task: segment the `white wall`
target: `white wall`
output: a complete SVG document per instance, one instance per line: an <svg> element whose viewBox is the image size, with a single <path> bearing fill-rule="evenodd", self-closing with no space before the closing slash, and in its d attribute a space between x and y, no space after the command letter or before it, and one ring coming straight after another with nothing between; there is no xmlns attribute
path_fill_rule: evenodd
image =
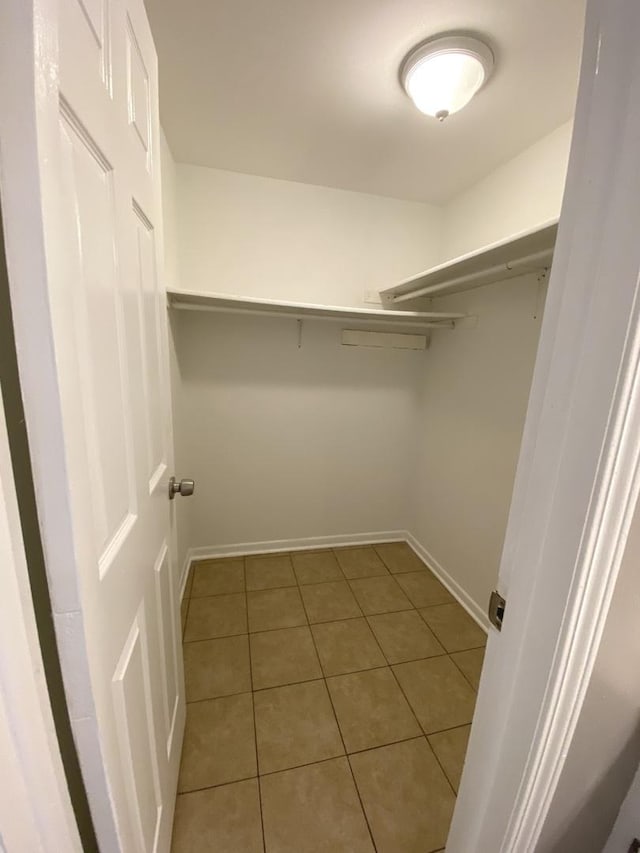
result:
<svg viewBox="0 0 640 853"><path fill-rule="evenodd" d="M298 348L297 321L278 318L244 317L195 312L174 312L173 322L180 379L176 386L176 430L182 467L197 479L196 495L190 501L192 547L200 547L403 529L408 515L408 486L417 421L417 391L427 356L424 352L347 347L340 344L341 324L304 320L302 346Z"/></svg>
<svg viewBox="0 0 640 853"><path fill-rule="evenodd" d="M635 775L640 759L640 637L638 614L640 610L640 574L637 569L640 558L640 502L636 508L621 567L592 674L578 722L545 825L539 848L546 853L563 853L575 850L581 853L602 853L622 803ZM627 830L627 835L618 839L619 844L606 849L626 853L634 836L640 834L639 793L635 791L635 811L632 791L627 817L623 815L618 831Z"/></svg>
<svg viewBox="0 0 640 853"><path fill-rule="evenodd" d="M629 844L630 839L640 838L640 766L623 803L610 836L604 849L603 853L618 853L625 850L625 844Z"/></svg>
<svg viewBox="0 0 640 853"><path fill-rule="evenodd" d="M460 588L462 596L480 618L484 616L490 591L495 585L514 480L540 328L544 295L534 274L436 300L437 309L467 312L478 317L476 328L460 328L451 333L434 332L423 375L419 423L419 445L414 472L411 530L419 542Z"/></svg>
<svg viewBox="0 0 640 853"><path fill-rule="evenodd" d="M378 290L436 262L439 256L441 217L439 208L429 205L194 166L178 164L178 227L181 287L186 290L204 291L340 305L362 306L364 290Z"/></svg>
<svg viewBox="0 0 640 853"><path fill-rule="evenodd" d="M441 256L444 261L542 224L559 216L568 160L572 128L572 122L567 122L492 172L479 182L449 202L444 209Z"/></svg>
<svg viewBox="0 0 640 853"><path fill-rule="evenodd" d="M417 461L409 529L459 588L460 595L480 619L484 617L489 595L496 582L525 417L540 328L544 294L534 274L432 302L435 310L459 310L478 316L477 329L461 328L450 335L434 334L423 377ZM573 124L567 123L506 163L443 208L442 260L457 256L559 216Z"/></svg>
<svg viewBox="0 0 640 853"><path fill-rule="evenodd" d="M436 333L426 355L342 349L334 338L339 328L306 323L308 341L301 352L293 349L294 324L271 319L243 320L171 313L176 351L173 368L177 472L197 478L196 498L180 509L180 549L256 541L409 528L460 586L474 612L482 613L497 573L540 325L533 318L539 289L533 279L520 279L436 302L433 306L473 311L480 317L478 328ZM175 173L178 261L167 251L168 278L181 289L362 306L364 290L375 290L435 263L448 253L464 252L559 215L571 127L568 123L514 158L444 208L192 166L168 164L168 172ZM332 423L340 410L348 427L340 436L317 428L318 422ZM288 485L273 492L273 479ZM241 482L254 484L240 495ZM263 470L270 453L274 467ZM313 358L323 362L313 374ZM299 437L309 435L303 451ZM403 413L397 422L389 413Z"/></svg>

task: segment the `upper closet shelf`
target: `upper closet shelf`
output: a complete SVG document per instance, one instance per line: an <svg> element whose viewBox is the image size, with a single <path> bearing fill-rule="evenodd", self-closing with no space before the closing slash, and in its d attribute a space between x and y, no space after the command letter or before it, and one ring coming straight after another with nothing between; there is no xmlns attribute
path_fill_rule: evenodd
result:
<svg viewBox="0 0 640 853"><path fill-rule="evenodd" d="M459 292L504 280L527 273L546 270L551 264L557 231L557 219L544 225L490 245L417 274L388 289L381 291L382 304L390 307L420 297L437 297Z"/></svg>
<svg viewBox="0 0 640 853"><path fill-rule="evenodd" d="M432 328L453 327L454 320L463 319L466 315L458 313L444 312L432 312L340 307L232 296L228 295L169 290L167 294L170 307L187 310L200 310L231 313L256 314L302 319L311 318L356 322L364 322L376 325L412 327L426 329Z"/></svg>

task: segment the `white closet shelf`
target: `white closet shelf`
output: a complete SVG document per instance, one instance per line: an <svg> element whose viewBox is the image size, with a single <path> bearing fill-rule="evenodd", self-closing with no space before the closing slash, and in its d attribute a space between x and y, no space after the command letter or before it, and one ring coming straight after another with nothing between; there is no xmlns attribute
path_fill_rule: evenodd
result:
<svg viewBox="0 0 640 853"><path fill-rule="evenodd" d="M557 231L557 219L536 228L492 244L417 274L380 293L383 305L392 306L421 297L437 297L468 290L528 273L545 271L551 264Z"/></svg>
<svg viewBox="0 0 640 853"><path fill-rule="evenodd" d="M464 319L465 314L446 312L416 311L341 307L233 296L229 295L176 290L168 290L167 294L169 306L180 310L209 311L287 317L298 319L314 318L319 319L356 322L364 322L368 324L428 329L439 328L452 328L455 320Z"/></svg>

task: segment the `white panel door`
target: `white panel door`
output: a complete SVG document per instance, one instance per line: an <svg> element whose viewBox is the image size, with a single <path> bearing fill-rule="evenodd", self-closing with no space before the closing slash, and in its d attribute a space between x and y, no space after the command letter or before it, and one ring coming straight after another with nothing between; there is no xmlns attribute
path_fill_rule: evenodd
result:
<svg viewBox="0 0 640 853"><path fill-rule="evenodd" d="M55 547L48 547L54 603L74 617L81 615L84 670L65 674L72 710L80 697L94 720L106 783L104 801L91 803L94 814L107 810L117 835L101 847L129 852L168 851L184 722L184 702L177 580L170 539L169 478L173 472L165 298L159 273L162 242L156 53L141 0L32 0L15 14L33 14L36 131L41 204L32 221L34 236L42 229L51 342L54 371L57 398L50 403L51 434L61 431L66 475L59 485L60 530L68 523L73 559L71 571L77 603L65 603L55 566ZM35 462L36 481L53 463L46 448ZM45 529L52 529L45 500L41 507ZM80 759L87 772L87 758L80 743ZM46 498L51 478L39 485ZM25 375L27 393L35 380Z"/></svg>

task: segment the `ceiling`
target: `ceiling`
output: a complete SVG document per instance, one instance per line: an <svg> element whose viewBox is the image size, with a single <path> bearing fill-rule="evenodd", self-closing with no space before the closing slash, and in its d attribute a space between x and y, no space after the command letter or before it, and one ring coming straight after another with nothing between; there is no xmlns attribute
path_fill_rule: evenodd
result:
<svg viewBox="0 0 640 853"><path fill-rule="evenodd" d="M413 200L443 203L571 117L574 108L583 28L584 0L145 0L159 56L161 120L176 161ZM415 44L437 33L461 29L483 35L494 49L497 67L487 87L461 112L440 123L418 112L401 89L398 77L399 63Z"/></svg>

